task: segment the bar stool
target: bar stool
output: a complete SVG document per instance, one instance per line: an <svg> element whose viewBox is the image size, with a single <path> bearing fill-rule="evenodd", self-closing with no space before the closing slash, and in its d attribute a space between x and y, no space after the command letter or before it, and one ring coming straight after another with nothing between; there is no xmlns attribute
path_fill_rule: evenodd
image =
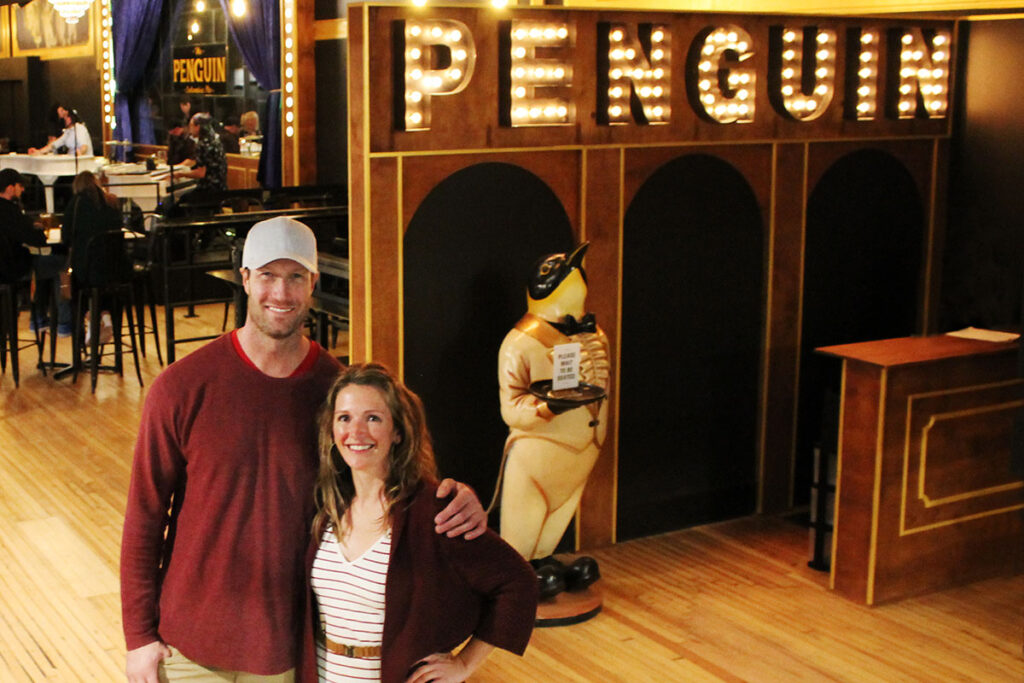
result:
<svg viewBox="0 0 1024 683"><path fill-rule="evenodd" d="M160 366L164 364L160 346L159 329L157 322L153 279L156 260L156 240L154 234L142 233L132 230L136 236L132 241L132 265L133 269L132 280L136 298L135 306L136 320L138 327L138 344L142 357L146 358L146 334L152 334ZM148 306L150 317L150 325L145 324L145 310Z"/></svg>
<svg viewBox="0 0 1024 683"><path fill-rule="evenodd" d="M89 342L88 362L91 378L91 389L94 394L99 369L113 370L123 377L123 361L122 318L126 313L129 326L129 343L139 384L143 386L138 357L134 316L135 304L134 289L132 284L133 270L126 253L123 233L120 229L98 233L86 243L86 273L74 272L75 294L73 348L73 382L77 381L83 350L83 311L88 307L91 334ZM111 315L113 328L114 366L101 366L100 319L101 296L111 300Z"/></svg>
<svg viewBox="0 0 1024 683"><path fill-rule="evenodd" d="M18 293L20 285L29 283L28 279L17 283L0 283L0 372L6 373L7 359L9 354L12 368L12 376L16 389L20 383L19 350L35 345L39 355L39 363L42 368L42 343L39 333L42 319L39 308L34 303L30 310L30 316L34 316L36 322L34 335L34 339L22 343L18 336Z"/></svg>

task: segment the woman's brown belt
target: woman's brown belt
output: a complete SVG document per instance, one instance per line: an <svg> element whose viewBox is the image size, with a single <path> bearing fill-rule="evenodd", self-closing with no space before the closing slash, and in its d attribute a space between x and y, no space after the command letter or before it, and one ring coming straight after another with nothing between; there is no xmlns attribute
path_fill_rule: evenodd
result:
<svg viewBox="0 0 1024 683"><path fill-rule="evenodd" d="M362 646L338 643L322 634L322 642L326 650L334 654L359 659L380 659L382 650L381 646Z"/></svg>

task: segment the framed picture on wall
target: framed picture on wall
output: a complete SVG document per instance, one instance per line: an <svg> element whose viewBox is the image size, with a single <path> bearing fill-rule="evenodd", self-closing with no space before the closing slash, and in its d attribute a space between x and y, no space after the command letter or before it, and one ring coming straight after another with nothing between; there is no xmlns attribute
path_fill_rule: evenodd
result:
<svg viewBox="0 0 1024 683"><path fill-rule="evenodd" d="M10 11L8 6L2 6L0 9L0 59L10 57L11 55L11 39L10 16Z"/></svg>
<svg viewBox="0 0 1024 683"><path fill-rule="evenodd" d="M38 56L42 59L57 59L70 57L89 56L93 54L93 8L88 9L77 23L67 23L56 11L51 3L36 1L23 6L10 5L10 39L12 56Z"/></svg>

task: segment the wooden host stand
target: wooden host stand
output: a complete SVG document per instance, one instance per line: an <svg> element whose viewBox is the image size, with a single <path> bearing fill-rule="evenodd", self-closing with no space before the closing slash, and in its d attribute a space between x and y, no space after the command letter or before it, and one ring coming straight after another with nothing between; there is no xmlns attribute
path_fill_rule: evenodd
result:
<svg viewBox="0 0 1024 683"><path fill-rule="evenodd" d="M1017 343L998 343L938 335L824 347L816 350L843 359L843 380L831 587L847 598L872 605L986 577L1024 571L1024 481L1011 471L1011 441L1014 419L1024 404L1024 381L1017 372Z"/></svg>

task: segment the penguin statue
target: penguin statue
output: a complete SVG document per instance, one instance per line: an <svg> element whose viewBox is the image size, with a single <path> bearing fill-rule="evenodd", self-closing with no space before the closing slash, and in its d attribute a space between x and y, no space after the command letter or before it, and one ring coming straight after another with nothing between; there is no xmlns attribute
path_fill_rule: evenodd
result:
<svg viewBox="0 0 1024 683"><path fill-rule="evenodd" d="M608 392L610 371L608 340L592 315L586 313L587 277L581 263L589 243L583 243L570 254L553 254L538 260L527 287L527 312L502 341L498 361L501 414L510 431L504 449L500 486L500 535L530 561L537 573L542 599L552 599L561 591L582 592L600 577L594 558L579 557L567 567L552 555L575 514L587 480L599 454L606 433L607 401L567 407L563 402L549 401L530 392L531 383L553 378L553 346L577 342L581 345L579 381Z"/></svg>

